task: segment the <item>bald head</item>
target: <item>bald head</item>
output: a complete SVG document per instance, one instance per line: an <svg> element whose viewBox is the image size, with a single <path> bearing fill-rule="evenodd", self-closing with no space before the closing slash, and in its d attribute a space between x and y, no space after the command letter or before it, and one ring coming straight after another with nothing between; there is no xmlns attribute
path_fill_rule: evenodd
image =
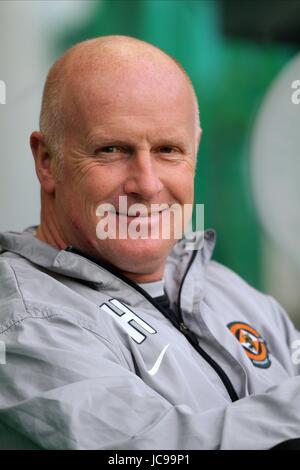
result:
<svg viewBox="0 0 300 470"><path fill-rule="evenodd" d="M44 89L40 119L40 129L43 134L51 152L57 161L61 161L63 136L69 127L79 126L80 100L88 97L91 103L90 110L92 112L94 94L100 91L105 97L105 91L115 87L115 97L119 100L126 99L127 94L134 93L142 97L149 93L155 101L155 90L159 88L172 99L172 95L180 94L184 88L190 100L194 115L195 129L199 128L199 116L197 98L190 80L185 71L177 61L158 48L148 43L134 38L122 36L107 36L81 42L69 49L54 63L48 74Z"/></svg>

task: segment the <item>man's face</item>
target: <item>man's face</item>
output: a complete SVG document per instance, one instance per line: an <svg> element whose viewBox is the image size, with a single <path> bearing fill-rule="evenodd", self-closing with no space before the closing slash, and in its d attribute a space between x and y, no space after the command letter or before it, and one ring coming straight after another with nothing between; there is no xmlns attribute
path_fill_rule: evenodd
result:
<svg viewBox="0 0 300 470"><path fill-rule="evenodd" d="M63 176L56 184L55 193L56 212L61 229L68 243L116 266L125 273L146 273L163 265L171 247L176 241L172 229L169 239L162 239L161 229L159 239L150 239L151 218L146 218L142 221L149 229L149 237L145 239L98 239L95 229L101 218L97 214L97 207L104 203L111 203L119 211L119 196L126 196L128 208L133 203L142 203L151 213L151 205L165 203L170 206L175 203L182 206L193 203L193 193L196 146L195 109L191 92L182 78L170 78L164 83L159 76L145 78L141 72L140 80L137 75L108 79L87 78L78 90L74 87L68 98L69 113L73 118L73 123L65 130ZM121 223L129 226L133 219L123 214L116 214L117 230ZM151 223L161 223L162 212Z"/></svg>

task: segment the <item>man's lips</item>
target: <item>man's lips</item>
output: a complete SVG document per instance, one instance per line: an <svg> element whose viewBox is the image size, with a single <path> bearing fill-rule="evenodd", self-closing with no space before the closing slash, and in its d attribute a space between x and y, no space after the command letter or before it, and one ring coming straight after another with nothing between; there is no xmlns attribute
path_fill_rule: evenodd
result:
<svg viewBox="0 0 300 470"><path fill-rule="evenodd" d="M116 215L117 215L120 217L125 217L131 219L141 218L144 219L148 219L160 216L160 214L170 209L168 208L165 209L160 211L159 211L147 213L147 215L146 215L142 213L142 215L138 210L137 213L135 215L131 215L127 213L124 213L116 211Z"/></svg>

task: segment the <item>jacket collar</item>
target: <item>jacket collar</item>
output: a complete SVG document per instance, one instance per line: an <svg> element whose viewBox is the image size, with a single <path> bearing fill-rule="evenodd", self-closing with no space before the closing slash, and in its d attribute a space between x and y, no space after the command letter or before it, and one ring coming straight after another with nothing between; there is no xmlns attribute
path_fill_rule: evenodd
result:
<svg viewBox="0 0 300 470"><path fill-rule="evenodd" d="M64 250L60 250L46 243L39 240L34 236L36 227L30 227L23 232L8 232L0 233L0 253L7 251L14 253L26 259L35 264L55 273L89 282L95 283L103 287L110 284L115 277L114 273L110 272L102 266L79 254ZM170 298L174 298L171 292L175 289L178 290L192 255L195 250L198 252L195 260L192 265L197 269L198 277L203 277L205 269L212 255L216 240L216 233L214 229L209 229L202 232L195 232L190 236L188 241L185 239L180 240L173 248L167 260L165 274L165 286Z"/></svg>

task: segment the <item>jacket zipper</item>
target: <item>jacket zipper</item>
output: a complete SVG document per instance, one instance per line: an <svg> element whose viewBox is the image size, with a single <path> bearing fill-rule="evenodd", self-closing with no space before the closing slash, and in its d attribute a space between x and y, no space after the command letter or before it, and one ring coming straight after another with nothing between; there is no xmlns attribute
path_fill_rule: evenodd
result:
<svg viewBox="0 0 300 470"><path fill-rule="evenodd" d="M200 346L197 338L194 332L189 329L185 324L183 320L181 304L181 293L184 281L191 266L197 254L197 250L194 250L191 258L188 265L179 288L178 297L178 310L179 328L180 330L199 353L209 364L215 371L218 375L223 383L230 397L233 402L239 399L233 385L228 376L218 363Z"/></svg>
<svg viewBox="0 0 300 470"><path fill-rule="evenodd" d="M66 248L66 251L72 252L84 258L88 259L95 264L104 268L117 277L132 287L140 293L158 310L171 322L176 329L180 331L203 358L215 371L220 378L226 389L233 403L239 399L232 383L226 373L216 361L212 358L209 355L199 344L196 334L185 325L182 314L181 303L181 293L184 281L191 266L197 254L197 250L194 250L180 285L178 293L178 317L172 315L154 300L148 293L132 280L123 275L113 266L107 263L98 263L91 257L87 256L75 248L71 246Z"/></svg>

